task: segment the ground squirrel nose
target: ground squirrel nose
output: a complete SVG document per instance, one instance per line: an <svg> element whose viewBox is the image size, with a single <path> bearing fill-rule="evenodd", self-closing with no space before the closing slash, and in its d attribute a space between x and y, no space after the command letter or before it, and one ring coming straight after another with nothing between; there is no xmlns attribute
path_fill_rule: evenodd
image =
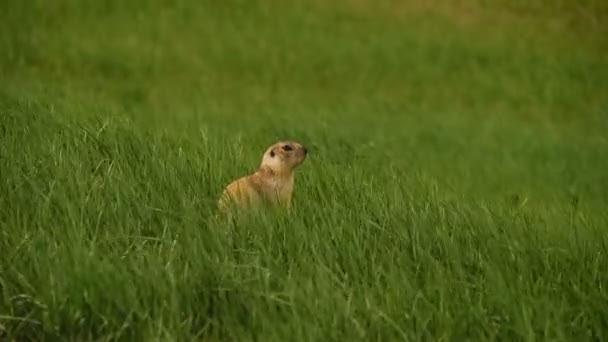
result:
<svg viewBox="0 0 608 342"><path fill-rule="evenodd" d="M307 155L308 153L308 151L306 147L302 147L303 149L304 154Z"/></svg>

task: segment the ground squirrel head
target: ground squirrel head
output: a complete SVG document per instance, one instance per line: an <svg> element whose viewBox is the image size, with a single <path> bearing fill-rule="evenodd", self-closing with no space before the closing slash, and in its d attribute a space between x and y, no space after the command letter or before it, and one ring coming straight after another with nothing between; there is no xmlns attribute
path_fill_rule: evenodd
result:
<svg viewBox="0 0 608 342"><path fill-rule="evenodd" d="M289 174L305 160L308 153L307 149L300 143L293 141L280 141L267 148L263 156L261 167L265 167L268 168L274 172L282 174Z"/></svg>

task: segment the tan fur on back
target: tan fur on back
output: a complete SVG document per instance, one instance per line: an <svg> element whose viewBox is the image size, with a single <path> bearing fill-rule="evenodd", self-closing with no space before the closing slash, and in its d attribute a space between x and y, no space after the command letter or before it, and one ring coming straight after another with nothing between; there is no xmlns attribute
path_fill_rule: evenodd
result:
<svg viewBox="0 0 608 342"><path fill-rule="evenodd" d="M294 171L306 159L307 149L299 143L294 141L280 141L267 148L262 158L259 169L250 175L244 176L230 183L224 190L218 204L219 209L221 213L227 213L230 206L235 205L241 208L249 208L267 204L280 207L290 208L294 185Z"/></svg>

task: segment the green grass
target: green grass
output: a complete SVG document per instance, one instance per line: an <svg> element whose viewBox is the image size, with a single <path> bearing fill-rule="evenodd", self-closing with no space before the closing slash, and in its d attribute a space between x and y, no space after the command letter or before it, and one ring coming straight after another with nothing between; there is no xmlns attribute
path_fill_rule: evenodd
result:
<svg viewBox="0 0 608 342"><path fill-rule="evenodd" d="M608 275L608 137L608 6L602 1L502 1L436 2L304 1L116 1L94 2L33 0L0 5L0 340L187 340L337 341L360 340L608 340ZM259 214L230 229L211 220L219 193L231 179L254 170L266 145L283 138L297 139L312 151L297 175L293 213Z"/></svg>

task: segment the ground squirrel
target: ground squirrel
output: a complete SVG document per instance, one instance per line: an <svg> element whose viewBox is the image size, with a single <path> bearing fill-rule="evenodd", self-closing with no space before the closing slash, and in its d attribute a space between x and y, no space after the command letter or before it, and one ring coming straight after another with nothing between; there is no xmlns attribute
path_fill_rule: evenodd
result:
<svg viewBox="0 0 608 342"><path fill-rule="evenodd" d="M306 158L308 153L307 149L300 143L293 141L280 141L267 148L263 156L259 169L255 172L249 175L239 178L228 185L224 190L220 198L218 205L220 213L225 213L229 206L235 204L242 208L246 208L263 204L268 204L289 209L291 206L291 201L294 184L294 172L297 167L301 165Z"/></svg>

